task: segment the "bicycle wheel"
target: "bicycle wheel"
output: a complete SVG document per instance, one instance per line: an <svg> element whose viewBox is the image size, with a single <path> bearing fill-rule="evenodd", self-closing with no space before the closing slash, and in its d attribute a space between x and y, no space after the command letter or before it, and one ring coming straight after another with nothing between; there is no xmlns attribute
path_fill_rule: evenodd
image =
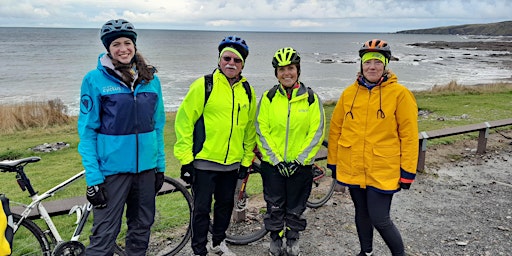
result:
<svg viewBox="0 0 512 256"><path fill-rule="evenodd" d="M264 226L263 218L266 213L266 203L263 197L263 189L260 175L255 175L251 168L249 177L245 182L240 181L235 192L235 204L230 224L226 233L226 242L237 245L245 245L258 240L265 236L268 233ZM252 179L250 183L246 182L250 179Z"/></svg>
<svg viewBox="0 0 512 256"><path fill-rule="evenodd" d="M164 185L157 195L156 200L156 206L155 221L151 230L151 237L147 255L176 255L187 243L191 236L191 231L190 224L192 209L192 198L187 188L176 180L166 176L164 181ZM119 251L124 247L124 243L126 234L126 226L124 223L122 229L118 237L118 246L116 249L116 254L121 255L125 254Z"/></svg>
<svg viewBox="0 0 512 256"><path fill-rule="evenodd" d="M13 240L12 251L12 255L39 255L50 256L52 253L51 245L47 238L41 229L33 222L31 220L25 219L19 223L21 216L18 214L12 213L13 221L18 224L18 227L14 234Z"/></svg>
<svg viewBox="0 0 512 256"><path fill-rule="evenodd" d="M312 168L313 176L313 181L311 193L308 199L307 203L307 207L314 208L318 208L322 206L332 197L336 183L336 180L333 179L331 170L325 167L322 167L316 164L314 164Z"/></svg>

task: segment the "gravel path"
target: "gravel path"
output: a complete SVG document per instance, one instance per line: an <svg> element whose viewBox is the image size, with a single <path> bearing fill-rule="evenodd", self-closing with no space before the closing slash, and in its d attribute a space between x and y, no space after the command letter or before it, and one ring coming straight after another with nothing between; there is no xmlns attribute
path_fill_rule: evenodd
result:
<svg viewBox="0 0 512 256"><path fill-rule="evenodd" d="M392 218L402 234L407 254L411 256L478 255L512 255L512 149L511 140L492 132L487 144L487 154L475 155L476 141L463 141L450 145L431 147L427 148L427 160L425 172L419 173L410 190L397 193L392 204ZM302 255L312 256L349 255L357 255L359 248L354 221L353 205L347 193L336 193L328 203L319 209L307 209L308 229L302 233L301 242ZM269 237L246 246L229 246L237 255L252 256L268 255ZM374 247L375 256L391 255L377 232L375 232ZM188 246L178 255L191 255L190 247ZM508 137L512 137L512 132L501 133Z"/></svg>

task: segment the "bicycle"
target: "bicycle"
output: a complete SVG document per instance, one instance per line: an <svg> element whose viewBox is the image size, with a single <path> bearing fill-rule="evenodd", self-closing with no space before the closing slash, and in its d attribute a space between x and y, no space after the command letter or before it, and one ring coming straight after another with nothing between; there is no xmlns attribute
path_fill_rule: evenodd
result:
<svg viewBox="0 0 512 256"><path fill-rule="evenodd" d="M54 196L57 192L74 183L85 175L85 171L80 172L45 192L40 194L35 191L23 168L28 164L40 161L40 157L28 157L21 159L0 162L0 172L15 172L17 181L22 191L27 190L32 201L27 205L11 201L11 203L21 205L24 210L20 213L13 213L14 227L14 234L12 255L42 255L46 256L55 255L59 256L64 255L68 256L83 255L85 251L85 246L79 239L86 224L92 208L91 204L87 202L82 205L76 205L69 211L69 215L76 213L77 217L76 228L68 242L63 239L54 221L42 202ZM152 227L151 241L149 250L160 255L174 255L184 247L191 237L190 221L192 209L192 198L189 192L181 183L174 179L166 176L164 181L164 185L157 195L155 222ZM125 255L120 239L124 241L125 224L123 228L118 238L118 243L114 249L116 255ZM28 217L37 209L36 217L40 217L47 227L37 224Z"/></svg>
<svg viewBox="0 0 512 256"><path fill-rule="evenodd" d="M231 222L226 233L226 241L231 244L240 245L245 245L263 238L269 232L264 228L263 219L266 212L266 203L263 197L263 188L261 182L261 176L251 175L260 172L261 154L255 151L256 156L249 169L249 175L243 180L239 181L235 195L235 203ZM332 175L331 170L318 164L318 161L322 161L327 159L326 155L320 156L317 157L312 167L313 177L312 190L306 205L310 208L317 208L323 206L333 195L336 184L336 180L332 179ZM249 177L256 180L249 184ZM322 145L327 148L327 142L323 141Z"/></svg>

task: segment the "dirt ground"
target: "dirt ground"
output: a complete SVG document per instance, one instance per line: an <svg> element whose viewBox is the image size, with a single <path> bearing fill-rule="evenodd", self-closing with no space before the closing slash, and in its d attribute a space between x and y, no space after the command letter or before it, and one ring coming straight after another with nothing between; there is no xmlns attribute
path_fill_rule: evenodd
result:
<svg viewBox="0 0 512 256"><path fill-rule="evenodd" d="M491 133L487 143L487 150L485 154L476 154L477 140L461 141L451 145L431 146L427 148L425 172L419 173L410 190L403 190L394 196L391 215L395 224L401 232L408 256L437 256L512 255L512 138L512 131ZM355 255L359 252L359 245L355 226L353 205L347 193L340 193L335 194L324 206L318 209L308 209L305 214L308 221L308 227L302 234L300 239L302 255L312 256ZM269 239L268 235L261 240L245 246L229 246L237 255L252 256L268 255ZM374 256L391 255L380 236L374 232ZM188 246L178 255L191 255L190 247Z"/></svg>

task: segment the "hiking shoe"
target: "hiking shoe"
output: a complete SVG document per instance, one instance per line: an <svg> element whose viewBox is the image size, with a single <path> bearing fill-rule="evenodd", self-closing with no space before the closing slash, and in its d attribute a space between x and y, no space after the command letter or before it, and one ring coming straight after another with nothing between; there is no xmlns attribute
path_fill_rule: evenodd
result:
<svg viewBox="0 0 512 256"><path fill-rule="evenodd" d="M283 250L282 246L283 242L282 239L277 239L275 240L271 240L270 244L269 253L270 256L282 256L283 254Z"/></svg>
<svg viewBox="0 0 512 256"><path fill-rule="evenodd" d="M286 251L288 256L300 256L300 252L299 243L298 239L290 239L286 241L287 246L286 247Z"/></svg>
<svg viewBox="0 0 512 256"><path fill-rule="evenodd" d="M361 252L356 256L372 256L373 254L373 252L365 253L366 252Z"/></svg>
<svg viewBox="0 0 512 256"><path fill-rule="evenodd" d="M231 251L227 246L224 240L220 244L214 247L213 246L210 242L207 246L209 253L208 255L214 256L218 255L229 256L236 256L236 254Z"/></svg>

